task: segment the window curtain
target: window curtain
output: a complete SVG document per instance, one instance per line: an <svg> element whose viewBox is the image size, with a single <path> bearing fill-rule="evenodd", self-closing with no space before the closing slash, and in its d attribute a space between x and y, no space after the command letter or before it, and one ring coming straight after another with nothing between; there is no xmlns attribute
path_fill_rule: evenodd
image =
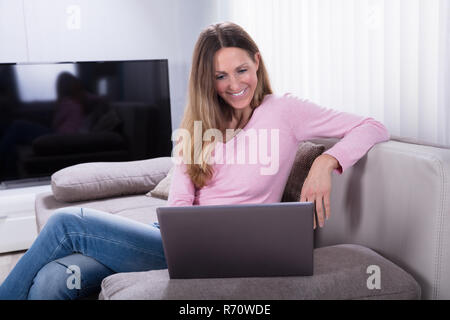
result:
<svg viewBox="0 0 450 320"><path fill-rule="evenodd" d="M218 15L220 21L232 21L242 26L251 35L258 45L268 69L274 91L278 93L290 92L302 98L308 99L323 106L374 118L384 123L392 135L416 139L426 142L450 146L450 0L219 0Z"/></svg>

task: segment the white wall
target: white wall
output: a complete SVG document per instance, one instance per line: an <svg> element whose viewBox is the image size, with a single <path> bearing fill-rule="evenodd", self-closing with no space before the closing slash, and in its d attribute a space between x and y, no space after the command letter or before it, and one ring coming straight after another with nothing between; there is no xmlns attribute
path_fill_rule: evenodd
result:
<svg viewBox="0 0 450 320"><path fill-rule="evenodd" d="M40 62L73 61L156 59L164 58L169 60L169 73L171 97L172 123L173 130L178 127L183 113L193 48L200 31L209 24L216 22L217 0L44 0L0 0L0 62Z"/></svg>
<svg viewBox="0 0 450 320"><path fill-rule="evenodd" d="M25 26L23 18L23 6L21 1L7 0L0 0L0 62L22 62L27 61L26 37L25 30Z"/></svg>

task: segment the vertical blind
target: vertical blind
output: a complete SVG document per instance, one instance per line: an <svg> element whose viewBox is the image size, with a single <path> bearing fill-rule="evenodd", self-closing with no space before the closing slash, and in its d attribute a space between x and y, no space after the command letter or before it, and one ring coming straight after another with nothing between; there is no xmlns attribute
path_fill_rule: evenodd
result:
<svg viewBox="0 0 450 320"><path fill-rule="evenodd" d="M242 26L256 41L267 66L274 90L278 93L290 92L302 98L308 99L326 107L374 118L384 123L392 135L401 136L439 144L450 145L450 0L221 0L218 14L220 21L232 21Z"/></svg>

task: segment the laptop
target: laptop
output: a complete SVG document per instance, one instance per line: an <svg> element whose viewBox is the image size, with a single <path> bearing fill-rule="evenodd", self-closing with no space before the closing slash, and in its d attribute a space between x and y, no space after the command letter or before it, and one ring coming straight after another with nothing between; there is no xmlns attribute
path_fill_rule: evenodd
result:
<svg viewBox="0 0 450 320"><path fill-rule="evenodd" d="M156 211L162 239L170 279L204 278L255 277L290 276L311 276L313 272L313 224L314 202L282 202L280 203L258 204L220 205L170 207L159 207Z"/></svg>

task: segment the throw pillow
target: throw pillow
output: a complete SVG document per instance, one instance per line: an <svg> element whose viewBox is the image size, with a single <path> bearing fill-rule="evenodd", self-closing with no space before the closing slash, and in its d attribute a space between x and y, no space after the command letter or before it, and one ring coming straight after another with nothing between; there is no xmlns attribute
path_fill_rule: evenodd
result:
<svg viewBox="0 0 450 320"><path fill-rule="evenodd" d="M300 144L297 151L293 165L284 190L281 202L296 202L300 201L300 197L303 184L315 159L325 151L325 146L312 143L307 141Z"/></svg>
<svg viewBox="0 0 450 320"><path fill-rule="evenodd" d="M169 192L172 178L172 176L175 166L172 166L172 167L169 171L166 177L161 180L156 186L156 187L145 195L149 196L154 197L166 200L168 199Z"/></svg>
<svg viewBox="0 0 450 320"><path fill-rule="evenodd" d="M83 163L71 166L60 170L54 173L51 178L51 182L53 194L56 200L63 202L73 202L139 194L144 194L155 187L165 176L173 165L173 163L170 157L160 157L151 159L123 162L101 162Z"/></svg>

